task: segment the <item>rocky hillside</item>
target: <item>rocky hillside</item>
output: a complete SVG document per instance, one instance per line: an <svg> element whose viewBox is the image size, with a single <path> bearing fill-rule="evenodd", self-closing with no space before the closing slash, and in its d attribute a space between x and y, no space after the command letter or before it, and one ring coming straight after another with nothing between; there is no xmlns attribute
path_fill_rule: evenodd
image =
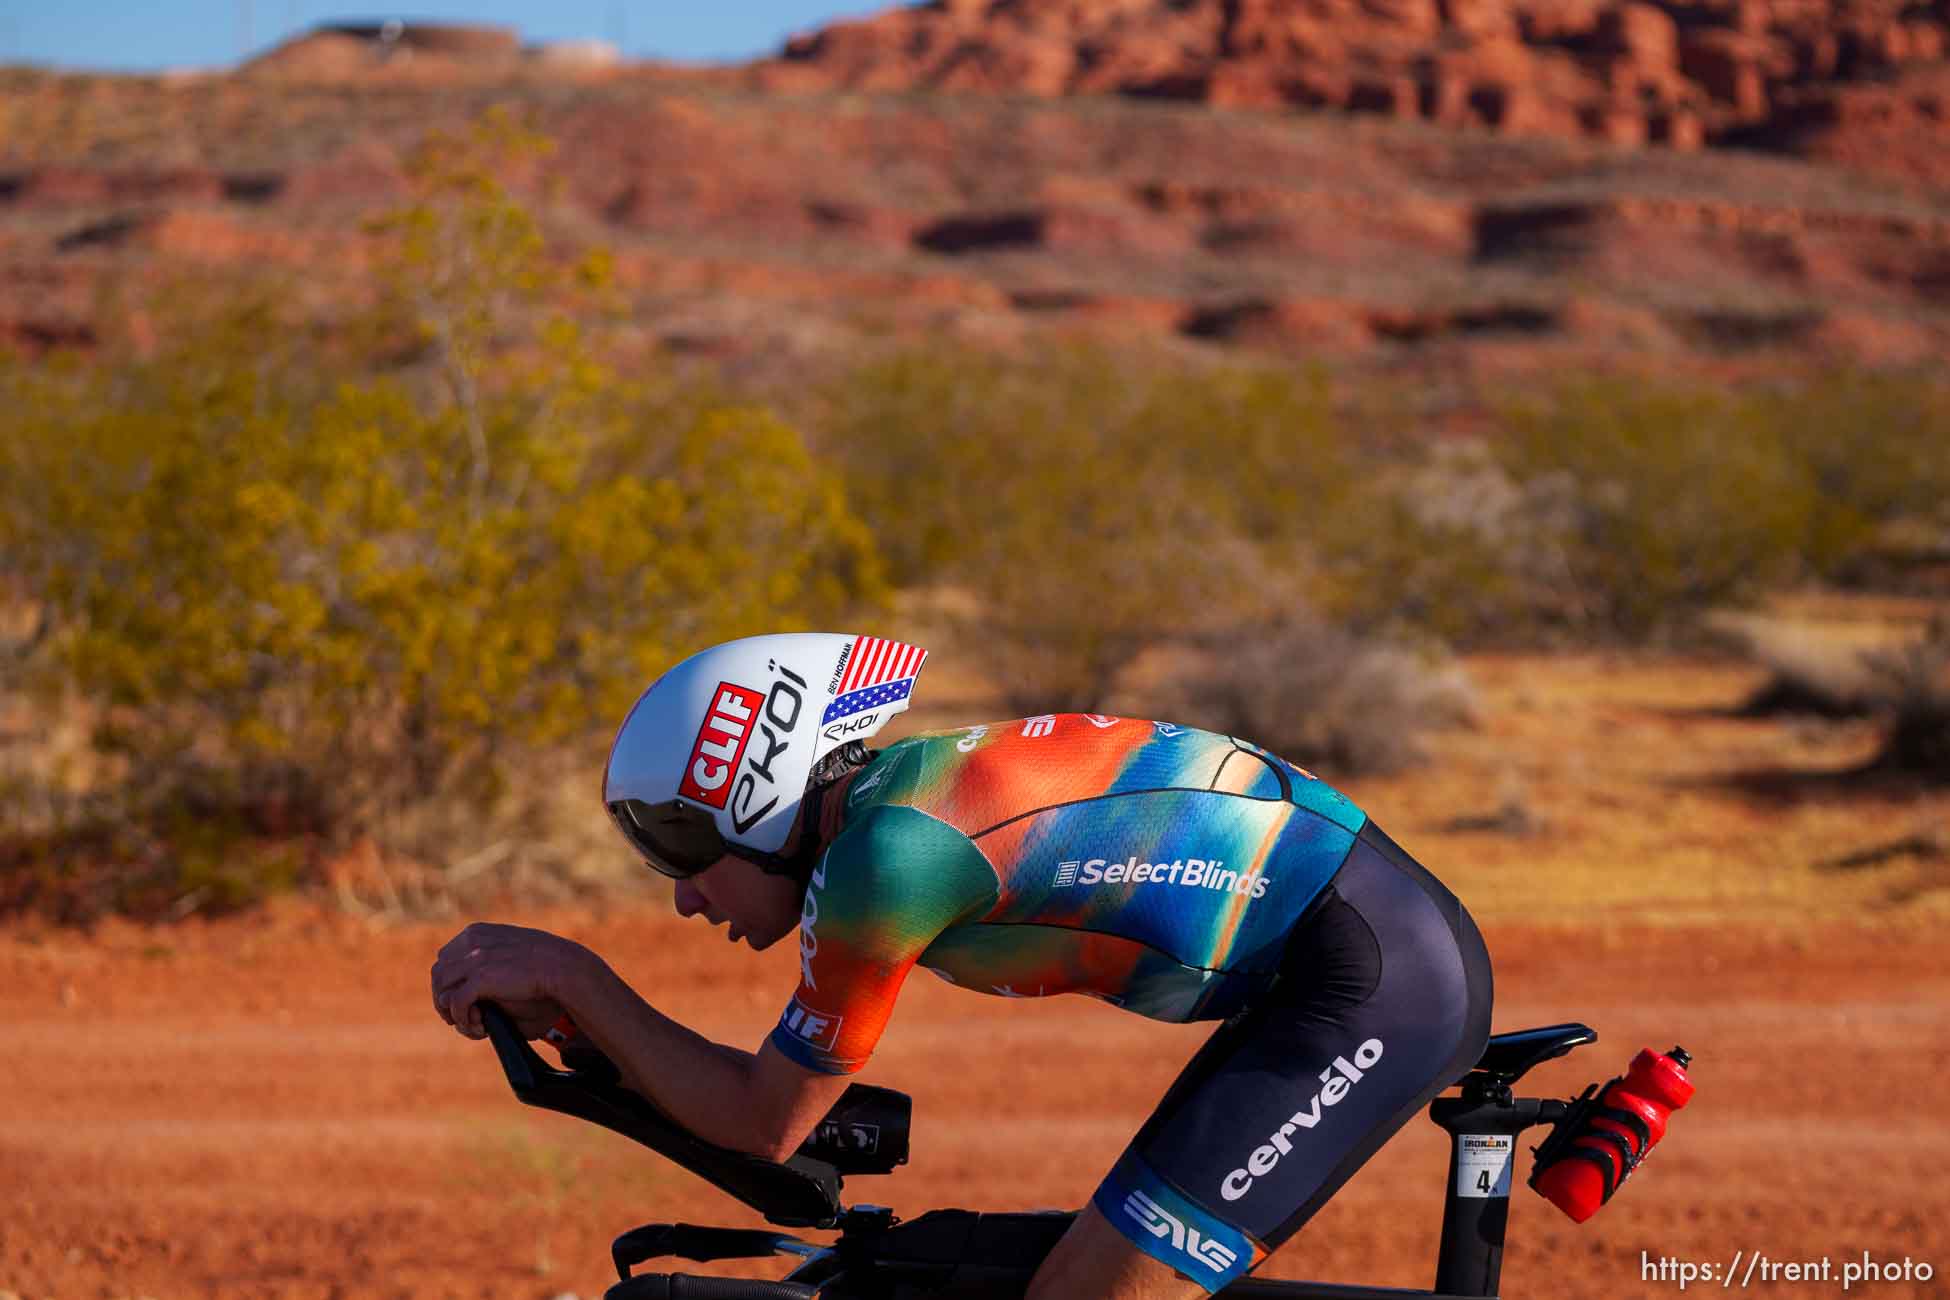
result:
<svg viewBox="0 0 1950 1300"><path fill-rule="evenodd" d="M764 70L771 85L1150 96L1251 109L1330 109L1525 134L1593 137L1628 145L1652 143L1688 150L1725 143L1842 158L1875 170L1950 183L1950 4L1942 0L1210 0L938 0L801 36Z"/></svg>
<svg viewBox="0 0 1950 1300"><path fill-rule="evenodd" d="M369 289L370 218L403 200L403 160L426 129L513 104L560 143L555 155L518 181L562 246L608 245L628 304L624 347L660 346L788 380L824 373L865 345L937 331L995 346L1075 331L1199 352L1237 348L1413 377L1430 400L1579 365L1749 374L1839 361L1924 364L1950 353L1950 190L1937 176L1945 130L1815 111L1860 95L1908 95L1936 72L1944 5L1843 4L1819 30L1794 17L1820 4L1581 8L1396 0L987 0L906 10L796 40L781 58L741 69L557 68L534 61L375 58L333 33L334 57L273 57L237 74L153 79L0 73L0 337L31 349L93 343L151 317L154 293L185 271L269 270L326 306ZM1709 76L1705 49L1770 50L1757 92ZM1644 113L1643 131L1588 114L1599 94ZM1494 83L1533 107L1488 114ZM1390 112L1371 112L1385 72L1394 78ZM946 93L968 89L1041 91L1057 97ZM1508 63L1501 83L1484 71L1493 50Z"/></svg>

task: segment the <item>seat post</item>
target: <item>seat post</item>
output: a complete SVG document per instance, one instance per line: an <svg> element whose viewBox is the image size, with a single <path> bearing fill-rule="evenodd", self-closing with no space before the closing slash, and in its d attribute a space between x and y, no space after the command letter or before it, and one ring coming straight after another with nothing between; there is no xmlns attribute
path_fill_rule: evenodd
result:
<svg viewBox="0 0 1950 1300"><path fill-rule="evenodd" d="M1430 1117L1451 1136L1451 1151L1434 1291L1443 1295L1496 1297L1499 1291L1517 1132L1554 1118L1546 1108L1561 1108L1561 1103L1512 1098L1507 1082L1494 1076L1475 1071L1464 1079L1462 1096L1437 1098L1430 1106Z"/></svg>

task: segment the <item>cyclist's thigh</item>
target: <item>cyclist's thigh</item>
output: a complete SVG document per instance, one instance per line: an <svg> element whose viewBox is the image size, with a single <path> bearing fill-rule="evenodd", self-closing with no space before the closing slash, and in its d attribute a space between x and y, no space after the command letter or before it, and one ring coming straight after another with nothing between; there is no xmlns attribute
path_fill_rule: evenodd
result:
<svg viewBox="0 0 1950 1300"><path fill-rule="evenodd" d="M1296 932L1277 993L1266 1002L1223 1026L1192 1061L1097 1193L1097 1204L1136 1244L1215 1288L1240 1275L1294 1233L1387 1139L1475 1062L1487 1038L1491 984L1487 954L1473 923L1450 893L1378 832L1365 832L1325 895Z"/></svg>

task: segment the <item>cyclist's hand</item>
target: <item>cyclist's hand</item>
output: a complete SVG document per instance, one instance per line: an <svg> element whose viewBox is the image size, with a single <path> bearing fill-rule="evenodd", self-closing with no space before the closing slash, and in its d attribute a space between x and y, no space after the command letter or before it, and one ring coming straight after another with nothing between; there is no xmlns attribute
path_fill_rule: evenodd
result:
<svg viewBox="0 0 1950 1300"><path fill-rule="evenodd" d="M469 925L441 949L431 971L431 991L436 1012L464 1036L477 1039L485 1036L477 1005L481 1000L497 1002L514 1018L520 1031L528 1038L538 1037L564 1013L557 991L568 986L581 971L600 960L582 945L545 931L523 927L479 922Z"/></svg>

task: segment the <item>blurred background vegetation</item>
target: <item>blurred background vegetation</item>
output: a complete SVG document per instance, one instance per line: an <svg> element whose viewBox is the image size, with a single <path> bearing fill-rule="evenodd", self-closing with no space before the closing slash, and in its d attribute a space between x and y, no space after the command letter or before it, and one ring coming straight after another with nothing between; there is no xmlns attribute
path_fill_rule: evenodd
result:
<svg viewBox="0 0 1950 1300"><path fill-rule="evenodd" d="M83 356L0 357L0 652L9 688L34 702L35 736L0 767L0 907L81 921L108 911L167 916L240 907L284 887L324 885L392 907L438 907L469 886L540 892L596 887L595 857L616 864L588 795L605 740L637 690L679 655L758 630L853 626L952 641L1015 712L1120 708L1245 734L1333 776L1415 764L1428 731L1475 718L1459 651L1690 641L1709 615L1803 581L1899 587L1950 553L1950 387L1940 373L1829 373L1739 388L1566 374L1547 389L1510 392L1481 437L1423 437L1386 392L1352 390L1321 371L1071 345L991 352L937 338L892 340L845 371L788 394L740 391L697 367L620 365L602 337L615 312L601 250L555 248L500 177L550 146L510 116L491 113L463 134L431 134L411 163L412 200L373 225L387 252L355 317L321 323L293 286L215 280L174 285L144 331ZM1778 684L1887 721L1883 762L1950 775L1949 627L1823 682L1779 654Z"/></svg>

